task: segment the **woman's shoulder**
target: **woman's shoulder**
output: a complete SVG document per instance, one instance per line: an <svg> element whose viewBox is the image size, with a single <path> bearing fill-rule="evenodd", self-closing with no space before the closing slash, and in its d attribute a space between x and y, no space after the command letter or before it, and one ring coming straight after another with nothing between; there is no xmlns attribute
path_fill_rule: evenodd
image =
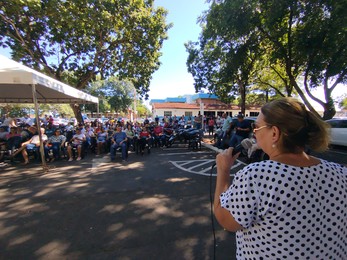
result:
<svg viewBox="0 0 347 260"><path fill-rule="evenodd" d="M268 176L273 175L278 175L288 171L290 170L286 169L290 167L290 166L275 161L269 160L263 160L265 161L255 162L250 164L246 166L238 172L236 176L243 176L243 178L258 179L258 178L263 179L264 174Z"/></svg>
<svg viewBox="0 0 347 260"><path fill-rule="evenodd" d="M241 170L242 174L249 174L254 175L255 173L259 173L274 174L274 175L287 173L298 174L305 172L314 172L321 173L329 171L343 174L347 176L347 167L340 164L328 161L322 159L318 159L319 163L315 165L305 167L295 166L290 165L278 162L271 160L266 160L258 162L252 163L245 167Z"/></svg>
<svg viewBox="0 0 347 260"><path fill-rule="evenodd" d="M320 159L320 164L317 165L316 167L317 167L321 170L328 171L333 170L331 171L339 172L347 176L347 167L343 165L338 163L332 162L326 160Z"/></svg>

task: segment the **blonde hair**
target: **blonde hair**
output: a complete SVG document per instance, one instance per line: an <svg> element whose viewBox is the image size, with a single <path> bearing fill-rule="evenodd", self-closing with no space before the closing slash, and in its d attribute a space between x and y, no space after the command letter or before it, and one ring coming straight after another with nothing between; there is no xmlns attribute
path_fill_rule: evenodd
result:
<svg viewBox="0 0 347 260"><path fill-rule="evenodd" d="M329 125L314 114L306 109L304 104L293 98L286 97L286 98L277 99L263 106L261 111L267 124L273 126L277 126L280 130L279 148L284 152L298 152L306 147L308 147L315 151L323 151L327 149L330 141L329 129Z"/></svg>

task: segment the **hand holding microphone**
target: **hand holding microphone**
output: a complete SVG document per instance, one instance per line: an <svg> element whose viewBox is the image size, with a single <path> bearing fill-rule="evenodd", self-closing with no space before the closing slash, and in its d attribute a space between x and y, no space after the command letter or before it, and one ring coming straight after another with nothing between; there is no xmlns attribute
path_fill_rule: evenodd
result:
<svg viewBox="0 0 347 260"><path fill-rule="evenodd" d="M217 172L219 172L223 173L224 172L229 174L231 168L234 163L238 157L239 155L240 150L239 149L229 148L219 153L216 158L217 170Z"/></svg>
<svg viewBox="0 0 347 260"><path fill-rule="evenodd" d="M234 163L238 157L240 152L243 150L247 150L251 148L252 147L252 143L249 139L245 139L238 145L234 148L229 148L225 150L218 149L217 152L219 153L216 158L216 163L218 168L224 169L228 171L229 172L231 167Z"/></svg>

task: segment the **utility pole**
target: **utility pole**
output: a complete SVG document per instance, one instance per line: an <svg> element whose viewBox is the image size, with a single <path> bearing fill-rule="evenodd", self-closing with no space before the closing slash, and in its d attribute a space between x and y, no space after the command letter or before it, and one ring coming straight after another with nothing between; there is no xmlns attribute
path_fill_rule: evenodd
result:
<svg viewBox="0 0 347 260"><path fill-rule="evenodd" d="M137 98L135 97L137 97L136 93L136 89L134 87L134 113L133 111L134 117L134 122L137 118Z"/></svg>

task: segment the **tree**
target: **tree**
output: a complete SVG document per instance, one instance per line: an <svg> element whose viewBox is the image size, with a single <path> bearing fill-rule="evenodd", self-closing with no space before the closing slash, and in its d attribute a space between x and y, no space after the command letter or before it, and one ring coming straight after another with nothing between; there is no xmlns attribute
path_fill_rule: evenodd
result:
<svg viewBox="0 0 347 260"><path fill-rule="evenodd" d="M347 110L347 97L344 97L344 99L343 97L339 103L339 107L340 105L341 109Z"/></svg>
<svg viewBox="0 0 347 260"><path fill-rule="evenodd" d="M137 103L137 107L136 105L137 111L137 115L142 118L143 117L150 116L151 112L143 103L141 100L138 100Z"/></svg>
<svg viewBox="0 0 347 260"><path fill-rule="evenodd" d="M33 106L28 105L14 104L15 105L0 104L0 109L1 107L2 114L8 114L13 118L20 118L30 113L27 112L31 110L29 109L33 109Z"/></svg>
<svg viewBox="0 0 347 260"><path fill-rule="evenodd" d="M57 0L25 0L21 1L0 2L0 47L10 47L14 59L57 79L65 82L79 89L83 89L99 75L104 79L116 75L120 79L129 78L139 93L147 98L151 76L159 67L160 50L164 41L167 37L166 33L170 26L165 23L166 11L162 8L153 8L153 0L141 0L137 1L121 0L117 1L111 0L96 1L92 0L69 1ZM82 120L79 106L72 106L77 119Z"/></svg>
<svg viewBox="0 0 347 260"><path fill-rule="evenodd" d="M347 79L347 33L346 29L347 23L345 12L347 5L347 1L330 1L326 0L308 1L283 1L269 1L261 3L257 6L257 11L258 24L257 29L261 32L262 40L267 42L271 48L271 60L282 65L284 67L291 84L310 110L317 114L315 110L306 97L307 95L320 104L324 109L323 119L327 119L333 117L336 112L332 96L332 92L339 83L345 83ZM313 96L312 90L318 88L323 88L325 95L324 101ZM298 71L300 75L298 80L294 76ZM301 79L303 83L302 88L299 83Z"/></svg>
<svg viewBox="0 0 347 260"><path fill-rule="evenodd" d="M100 80L94 82L85 90L92 95L98 96L100 99L99 108L100 112L104 113L108 111L115 112L127 112L133 101L134 87L132 83L128 80L120 80L115 77L112 77L106 80Z"/></svg>
<svg viewBox="0 0 347 260"><path fill-rule="evenodd" d="M324 110L323 118L327 119L333 117L335 110L332 93L338 84L347 83L347 17L345 13L347 6L347 1L314 0L310 1L298 0L271 0L267 1L247 0L217 0L212 3L206 17L212 20L217 16L220 21L209 27L209 19L203 19L208 22L205 26L214 34L215 39L229 39L229 42L224 41L224 45L217 44L221 50L225 50L225 46L238 46L238 50L243 47L253 54L253 46L257 47L260 54L255 57L259 63L265 56L272 68L281 68L286 74L278 73L282 78L278 81L282 81L281 85L285 88L289 96L291 88L300 96L306 105L313 113L318 114L307 98L308 96L320 104ZM231 55L229 61L235 67L250 58L247 56L237 56L242 58L233 60ZM320 100L312 94L313 89L322 88L325 94L324 100ZM254 74L254 81L247 82L252 85L257 83L256 78L260 81L262 72L258 70ZM250 38L254 40L250 48L246 48ZM215 70L220 71L225 68L224 63ZM220 85L216 88L225 87ZM223 15L218 15L220 11ZM240 67L241 71L245 69Z"/></svg>
<svg viewBox="0 0 347 260"><path fill-rule="evenodd" d="M246 37L240 38L241 34L237 30L244 31L242 30L250 31L249 24L246 20L251 16L247 13L251 10L246 9L242 12L238 12L233 8L234 2L228 2L229 7L226 9L224 5L213 2L209 11L205 16L200 19L203 30L200 36L200 44L190 42L186 44L186 48L189 54L187 62L188 70L194 77L196 91L202 88L206 88L211 92L216 94L224 101L229 102L235 99L235 95L239 95L241 99L241 112L245 114L246 106L246 96L250 80L253 76L257 59L261 54L257 39L259 32L255 31L249 33Z"/></svg>

